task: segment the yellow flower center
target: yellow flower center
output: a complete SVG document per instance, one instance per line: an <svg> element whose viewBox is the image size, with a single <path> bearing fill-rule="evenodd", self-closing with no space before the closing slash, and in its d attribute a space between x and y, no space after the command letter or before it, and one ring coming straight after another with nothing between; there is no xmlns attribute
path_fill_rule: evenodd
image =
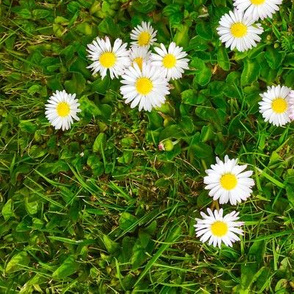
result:
<svg viewBox="0 0 294 294"><path fill-rule="evenodd" d="M226 235L228 231L228 226L225 222L221 221L215 221L211 226L211 231L214 236L218 237L222 237Z"/></svg>
<svg viewBox="0 0 294 294"><path fill-rule="evenodd" d="M145 32L140 33L139 37L138 38L138 43L140 46L144 46L149 44L151 37L150 33L145 31Z"/></svg>
<svg viewBox="0 0 294 294"><path fill-rule="evenodd" d="M255 5L260 5L264 3L266 1L264 0L251 0L251 3Z"/></svg>
<svg viewBox="0 0 294 294"><path fill-rule="evenodd" d="M56 110L57 110L57 114L61 117L65 117L69 115L70 111L70 107L68 103L66 102L62 102L58 103Z"/></svg>
<svg viewBox="0 0 294 294"><path fill-rule="evenodd" d="M236 176L231 173L227 173L227 174L222 175L220 179L220 183L222 187L226 190L231 190L235 188L237 184L237 180Z"/></svg>
<svg viewBox="0 0 294 294"><path fill-rule="evenodd" d="M176 63L176 59L174 55L172 54L169 54L165 55L165 56L162 61L164 67L168 68L169 69L174 67Z"/></svg>
<svg viewBox="0 0 294 294"><path fill-rule="evenodd" d="M99 58L100 63L103 67L108 68L113 67L116 61L116 57L114 53L112 52L106 52L102 54L101 54Z"/></svg>
<svg viewBox="0 0 294 294"><path fill-rule="evenodd" d="M146 95L150 93L153 87L153 83L152 82L149 78L141 77L140 79L139 77L136 83L136 86L137 92L141 94L142 95Z"/></svg>
<svg viewBox="0 0 294 294"><path fill-rule="evenodd" d="M138 63L137 64L142 71L143 58L141 57L136 57L133 61L134 63Z"/></svg>
<svg viewBox="0 0 294 294"><path fill-rule="evenodd" d="M231 27L230 29L232 34L235 38L240 38L244 37L247 33L247 26L240 22L236 23L234 23Z"/></svg>
<svg viewBox="0 0 294 294"><path fill-rule="evenodd" d="M281 98L277 98L273 100L271 105L272 109L275 113L279 113L277 114L283 113L285 112L288 106L287 101L285 99Z"/></svg>

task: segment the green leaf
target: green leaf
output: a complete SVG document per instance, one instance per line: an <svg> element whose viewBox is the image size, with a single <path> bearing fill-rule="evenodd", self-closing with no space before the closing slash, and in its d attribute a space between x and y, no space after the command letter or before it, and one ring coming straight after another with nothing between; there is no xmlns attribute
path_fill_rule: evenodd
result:
<svg viewBox="0 0 294 294"><path fill-rule="evenodd" d="M119 31L120 33L120 28L114 23L113 18L109 17L106 17L106 18L102 20L98 26L98 31L105 34L109 35L115 38L118 37Z"/></svg>
<svg viewBox="0 0 294 294"><path fill-rule="evenodd" d="M104 133L100 133L96 138L93 145L93 152L103 152L104 149L106 144L106 135Z"/></svg>
<svg viewBox="0 0 294 294"><path fill-rule="evenodd" d="M83 23L81 23L76 26L77 31L78 31L84 35L92 36L91 35L93 34L93 30L91 25L89 23L85 22Z"/></svg>
<svg viewBox="0 0 294 294"><path fill-rule="evenodd" d="M7 264L5 269L6 273L8 273L9 274L23 269L29 264L30 260L28 253L24 251L21 251L13 256Z"/></svg>
<svg viewBox="0 0 294 294"><path fill-rule="evenodd" d="M266 44L259 43L258 45L250 50L248 54L248 58L251 60L259 56L263 51L266 46Z"/></svg>
<svg viewBox="0 0 294 294"><path fill-rule="evenodd" d="M87 96L82 96L79 100L81 110L83 111L81 112L86 112L90 114L92 116L101 116L102 114L101 110L98 107L93 101L89 100Z"/></svg>
<svg viewBox="0 0 294 294"><path fill-rule="evenodd" d="M203 38L207 40L211 40L212 39L212 35L213 31L211 28L210 24L208 22L200 21L199 22L196 26L196 30L197 34L201 36Z"/></svg>
<svg viewBox="0 0 294 294"><path fill-rule="evenodd" d="M44 9L34 9L32 13L34 18L38 19L42 19L46 18L50 16L52 12L48 10Z"/></svg>
<svg viewBox="0 0 294 294"><path fill-rule="evenodd" d="M37 213L38 212L39 202L37 201L29 201L28 197L26 197L25 200L25 207L28 213L32 215Z"/></svg>
<svg viewBox="0 0 294 294"><path fill-rule="evenodd" d="M191 89L190 89L183 91L181 94L181 96L183 103L190 105L197 105L197 97L193 90Z"/></svg>
<svg viewBox="0 0 294 294"><path fill-rule="evenodd" d="M75 93L78 95L80 95L84 90L86 85L86 81L82 74L78 72L74 72L72 76L72 79L65 82L64 85L67 92L71 93Z"/></svg>
<svg viewBox="0 0 294 294"><path fill-rule="evenodd" d="M288 185L287 184L286 189L287 197L292 206L293 208L294 206L294 190L292 186Z"/></svg>
<svg viewBox="0 0 294 294"><path fill-rule="evenodd" d="M190 42L188 31L189 31L189 27L186 23L185 25L182 24L177 26L177 31L174 37L173 41L179 46L185 47L189 44L189 40Z"/></svg>
<svg viewBox="0 0 294 294"><path fill-rule="evenodd" d="M171 126L167 126L165 129L164 128L160 134L160 140L166 139L169 138L181 138L183 136L183 132L179 125L169 125Z"/></svg>
<svg viewBox="0 0 294 294"><path fill-rule="evenodd" d="M193 80L193 86L196 82L196 84L201 84L199 85L204 86L209 83L210 79L211 79L212 73L211 71L205 64L201 59L196 57L192 59L190 66L195 68L195 76Z"/></svg>
<svg viewBox="0 0 294 294"><path fill-rule="evenodd" d="M123 212L120 217L119 222L119 227L124 230L131 232L133 232L135 229L137 221L137 218L134 216L127 212Z"/></svg>
<svg viewBox="0 0 294 294"><path fill-rule="evenodd" d="M16 13L22 18L25 19L30 19L31 17L31 11L29 9L25 8L22 9Z"/></svg>
<svg viewBox="0 0 294 294"><path fill-rule="evenodd" d="M249 60L250 59L245 59L244 64L244 68L241 75L241 83L242 85L246 85L250 84L258 79L260 72L260 66L258 62Z"/></svg>
<svg viewBox="0 0 294 294"><path fill-rule="evenodd" d="M195 36L197 37L193 37L189 42L189 44L186 50L203 51L207 50L208 48L207 40L199 36ZM210 61L210 55L206 53L208 58L207 57L205 61ZM198 52L197 57L198 55L198 54L202 53L203 56L204 54L204 52Z"/></svg>
<svg viewBox="0 0 294 294"><path fill-rule="evenodd" d="M55 279L63 279L75 273L78 267L78 265L75 260L73 256L70 256L65 259L65 261L53 272L52 277Z"/></svg>
<svg viewBox="0 0 294 294"><path fill-rule="evenodd" d="M109 88L110 82L110 78L107 76L103 78L105 79L98 79L91 84L91 87L92 91L96 92L100 94L105 94L106 92Z"/></svg>
<svg viewBox="0 0 294 294"><path fill-rule="evenodd" d="M279 52L271 46L269 46L266 51L265 54L265 58L268 64L272 69L276 69L280 67L284 58L285 58L285 52L281 53Z"/></svg>
<svg viewBox="0 0 294 294"><path fill-rule="evenodd" d="M183 14L181 11L181 6L178 4L168 4L170 5L165 6L162 12L164 16L166 16L168 19L172 27L173 26L179 24L180 24L183 18Z"/></svg>
<svg viewBox="0 0 294 294"><path fill-rule="evenodd" d="M132 268L132 270L136 270L137 269L147 260L148 256L146 253L146 248L143 247L140 243L140 241L138 241L133 248L133 252L131 260Z"/></svg>
<svg viewBox="0 0 294 294"><path fill-rule="evenodd" d="M10 218L10 217L14 216L13 209L12 201L10 198L5 204L3 207L1 212L5 221L9 220Z"/></svg>
<svg viewBox="0 0 294 294"><path fill-rule="evenodd" d="M116 242L112 241L110 237L104 234L103 236L103 240L105 247L108 252L112 254L113 253L117 251L119 247L119 244Z"/></svg>
<svg viewBox="0 0 294 294"><path fill-rule="evenodd" d="M217 55L217 60L218 64L223 70L228 71L230 68L230 62L229 57L227 51L227 49L223 46L222 46L218 48Z"/></svg>
<svg viewBox="0 0 294 294"><path fill-rule="evenodd" d="M198 142L200 143L194 144L191 146L190 147L193 151L195 153L195 157L203 159L206 158L212 157L213 155L213 151L211 146L202 142Z"/></svg>
<svg viewBox="0 0 294 294"><path fill-rule="evenodd" d="M19 124L19 128L24 132L26 132L32 134L36 131L38 127L35 120L21 120Z"/></svg>
<svg viewBox="0 0 294 294"><path fill-rule="evenodd" d="M284 60L283 64L287 66L291 66L294 67L294 53L289 53L291 54L287 54Z"/></svg>

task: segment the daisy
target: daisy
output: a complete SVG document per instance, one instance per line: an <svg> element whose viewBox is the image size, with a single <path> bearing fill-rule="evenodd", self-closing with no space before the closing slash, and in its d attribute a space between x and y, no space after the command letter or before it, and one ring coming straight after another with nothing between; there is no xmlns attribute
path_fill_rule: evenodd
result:
<svg viewBox="0 0 294 294"><path fill-rule="evenodd" d="M202 212L200 212L203 219L196 218L197 223L194 226L196 230L196 236L199 237L201 236L200 241L204 243L208 240L208 244L210 245L221 247L222 242L226 245L232 247L232 243L241 239L236 235L243 235L243 230L238 228L244 224L243 222L238 222L238 212L234 211L224 216L223 215L223 208L218 211L215 209L213 213L208 207L207 211L208 215Z"/></svg>
<svg viewBox="0 0 294 294"><path fill-rule="evenodd" d="M272 17L272 14L279 10L279 6L282 2L282 0L234 0L234 6L239 10L245 12L244 16L246 17L250 17L256 20L260 18L261 19L263 19L267 17Z"/></svg>
<svg viewBox="0 0 294 294"><path fill-rule="evenodd" d="M107 70L109 70L111 79L119 77L123 72L126 67L130 66L129 51L126 49L127 45L126 43L123 44L121 39L116 39L112 48L109 38L101 39L98 36L92 43L87 45L88 48L87 51L89 53L88 58L94 62L86 68L93 70L93 75L100 71L102 79L106 76Z"/></svg>
<svg viewBox="0 0 294 294"><path fill-rule="evenodd" d="M229 14L224 14L220 20L219 25L217 29L219 36L220 34L220 39L225 45L228 49L230 47L231 50L237 48L237 50L242 52L250 49L256 46L261 39L259 35L264 31L260 24L254 24L254 20L251 18L245 18L242 12L235 10L234 12L230 11Z"/></svg>
<svg viewBox="0 0 294 294"><path fill-rule="evenodd" d="M289 118L292 120L294 120L294 92L293 90L289 93L288 97L289 101Z"/></svg>
<svg viewBox="0 0 294 294"><path fill-rule="evenodd" d="M81 111L79 108L79 104L77 98L75 100L76 94L69 94L64 91L56 91L48 100L48 104L45 105L46 109L45 113L46 117L53 126L57 129L68 130L73 122L73 119L79 120L77 113Z"/></svg>
<svg viewBox="0 0 294 294"><path fill-rule="evenodd" d="M130 51L130 57L132 65L134 65L134 63L138 63L137 64L142 71L142 65L144 61L147 62L149 61L150 57L150 52L149 52L147 47L143 47L133 46Z"/></svg>
<svg viewBox="0 0 294 294"><path fill-rule="evenodd" d="M235 205L243 200L245 200L249 197L252 192L251 188L254 186L254 181L249 177L254 173L251 171L247 171L243 172L247 167L247 165L238 165L238 159L231 159L226 155L223 162L217 156L216 159L217 164L211 165L211 169L206 170L207 176L204 177L205 189L209 190L209 196L213 197L213 201L219 199L219 203L222 204L230 202L233 205Z"/></svg>
<svg viewBox="0 0 294 294"><path fill-rule="evenodd" d="M183 73L185 69L188 69L188 59L183 57L187 57L187 53L183 51L183 48L176 45L173 41L169 46L167 50L163 44L159 44L161 48L158 47L153 49L158 53L156 54L152 53L151 56L152 64L163 67L164 73L168 80L173 79L177 79L181 78Z"/></svg>
<svg viewBox="0 0 294 294"><path fill-rule="evenodd" d="M147 23L143 21L143 22L132 30L130 35L132 40L135 40L132 42L131 43L138 46L147 46L149 49L149 46L153 44L156 40L156 35L157 31L153 29L149 22Z"/></svg>
<svg viewBox="0 0 294 294"><path fill-rule="evenodd" d="M283 86L278 85L278 86L267 87L267 92L259 95L262 97L262 101L259 102L259 110L266 122L269 122L276 126L282 126L289 122L290 122L289 111L289 98L288 96L291 90L289 87Z"/></svg>
<svg viewBox="0 0 294 294"><path fill-rule="evenodd" d="M122 95L125 100L126 98L126 103L132 102L131 105L131 109L139 105L139 111L143 110L151 111L153 107L158 107L165 102L165 95L169 94L168 80L164 76L161 69L157 67L153 66L149 63L143 62L141 71L139 67L135 62L134 66L126 70L122 77L121 83L123 84L120 89Z"/></svg>

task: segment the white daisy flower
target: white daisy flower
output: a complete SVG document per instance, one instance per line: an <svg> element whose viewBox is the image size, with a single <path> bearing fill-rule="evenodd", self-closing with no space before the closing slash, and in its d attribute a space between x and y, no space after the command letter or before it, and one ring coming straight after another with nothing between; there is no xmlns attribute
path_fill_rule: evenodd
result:
<svg viewBox="0 0 294 294"><path fill-rule="evenodd" d="M121 39L116 39L112 48L109 38L101 39L98 36L92 43L87 45L88 48L87 51L89 53L88 58L94 62L90 66L86 67L89 68L93 71L93 75L100 71L102 79L106 76L107 70L109 70L111 79L118 78L123 72L125 68L129 67L131 63L129 57L129 52L126 48L128 47L126 43L123 44Z"/></svg>
<svg viewBox="0 0 294 294"><path fill-rule="evenodd" d="M243 222L238 222L238 212L234 211L224 216L223 215L223 208L218 211L215 209L213 213L208 207L207 211L208 215L203 212L199 212L203 218L203 219L196 218L197 223L194 226L196 230L196 236L199 237L201 236L200 241L204 243L208 240L208 244L210 245L221 247L222 242L226 245L232 247L232 243L241 239L236 235L243 235L243 230L238 228L244 224Z"/></svg>
<svg viewBox="0 0 294 294"><path fill-rule="evenodd" d="M149 46L153 44L156 40L156 35L157 31L153 29L153 28L149 22L148 23L143 21L143 22L132 30L130 35L132 40L134 40L131 44L139 46L147 46L149 49Z"/></svg>
<svg viewBox="0 0 294 294"><path fill-rule="evenodd" d="M294 90L290 91L289 96L288 94L289 104L289 118L292 120L294 120L294 91L292 91Z"/></svg>
<svg viewBox="0 0 294 294"><path fill-rule="evenodd" d="M122 76L122 80L121 83L123 84L120 89L122 95L125 100L126 98L126 103L132 102L131 105L131 109L139 105L139 112L143 109L147 111L151 111L153 107L160 107L165 101L165 95L169 94L169 87L167 79L163 75L161 68L153 66L149 63L143 62L141 71L139 67L136 63L133 67L128 68Z"/></svg>
<svg viewBox="0 0 294 294"><path fill-rule="evenodd" d="M138 63L137 64L141 70L143 62L148 62L150 58L150 52L148 51L148 47L143 47L133 46L130 51L130 57L132 65L134 65L134 63Z"/></svg>
<svg viewBox="0 0 294 294"><path fill-rule="evenodd" d="M245 18L242 12L235 10L234 12L230 11L229 14L226 14L221 17L217 31L220 36L220 40L224 43L227 48L233 49L237 48L237 50L242 52L250 49L256 46L261 39L259 35L264 31L260 24L254 24L254 20L251 18Z"/></svg>
<svg viewBox="0 0 294 294"><path fill-rule="evenodd" d="M282 126L289 122L290 122L289 111L289 98L288 96L291 90L289 87L283 86L278 85L278 86L267 87L267 92L259 95L262 97L262 101L259 102L259 110L266 122L269 122L276 126Z"/></svg>
<svg viewBox="0 0 294 294"><path fill-rule="evenodd" d="M222 204L230 202L233 205L235 205L243 200L245 200L249 197L252 192L252 186L254 186L254 180L249 177L254 173L251 171L247 171L243 172L247 167L247 165L238 165L238 159L231 159L226 155L223 162L217 156L216 159L217 164L211 165L211 169L206 170L207 176L204 177L205 189L209 190L209 196L213 197L213 200L218 200L219 198L219 203Z"/></svg>
<svg viewBox="0 0 294 294"><path fill-rule="evenodd" d="M234 5L237 9L241 11L245 11L244 17L250 17L256 20L261 19L263 19L267 17L272 17L273 13L274 13L279 10L279 6L282 2L282 0L234 0Z"/></svg>
<svg viewBox="0 0 294 294"><path fill-rule="evenodd" d="M189 68L188 63L189 59L183 57L187 57L187 53L183 51L183 48L176 45L177 44L173 42L169 44L168 51L163 44L159 44L161 48L157 47L153 48L158 54L152 53L151 56L152 64L162 67L166 76L168 80L173 79L178 79L182 77L184 70Z"/></svg>
<svg viewBox="0 0 294 294"><path fill-rule="evenodd" d="M64 91L56 91L48 100L48 104L45 105L46 109L45 113L46 117L53 126L57 129L68 130L73 122L73 119L79 120L77 113L81 111L79 108L79 104L77 98L75 100L76 94L69 94Z"/></svg>

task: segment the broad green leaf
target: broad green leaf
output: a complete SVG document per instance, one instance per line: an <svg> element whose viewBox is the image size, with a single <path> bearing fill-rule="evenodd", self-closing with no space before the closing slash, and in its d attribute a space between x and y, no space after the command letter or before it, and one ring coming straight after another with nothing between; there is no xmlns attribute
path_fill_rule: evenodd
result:
<svg viewBox="0 0 294 294"><path fill-rule="evenodd" d="M124 230L126 230L130 232L133 232L136 226L137 220L137 218L129 213L127 212L123 212L120 217L119 222L119 227Z"/></svg>
<svg viewBox="0 0 294 294"><path fill-rule="evenodd" d="M75 93L78 95L80 95L84 90L86 85L86 81L82 74L78 72L74 72L72 76L72 79L65 82L64 84L65 88L68 93Z"/></svg>
<svg viewBox="0 0 294 294"><path fill-rule="evenodd" d="M102 152L104 150L106 142L106 135L104 133L100 133L96 138L93 145L93 152Z"/></svg>
<svg viewBox="0 0 294 294"><path fill-rule="evenodd" d="M109 35L115 38L118 36L120 29L114 22L112 17L106 17L106 18L102 20L98 26L99 33L100 32Z"/></svg>
<svg viewBox="0 0 294 294"><path fill-rule="evenodd" d="M173 40L178 46L185 47L189 44L189 40L190 41L188 32L189 30L189 26L186 24L182 24L177 27L177 31L175 35Z"/></svg>
<svg viewBox="0 0 294 294"><path fill-rule="evenodd" d="M183 14L181 11L181 6L178 4L168 4L170 5L165 6L162 12L164 16L166 16L168 19L172 27L173 26L179 24L180 24L183 18Z"/></svg>
<svg viewBox="0 0 294 294"><path fill-rule="evenodd" d="M213 151L211 146L202 142L198 142L200 143L192 144L194 145L190 146L190 153L192 149L193 150L195 157L203 159L204 158L208 158L212 156L213 155Z"/></svg>
<svg viewBox="0 0 294 294"><path fill-rule="evenodd" d="M13 204L11 199L9 199L5 204L3 207L1 212L5 221L9 220L14 214L13 209Z"/></svg>
<svg viewBox="0 0 294 294"><path fill-rule="evenodd" d="M118 243L113 241L110 237L104 234L103 237L103 242L107 251L112 254L113 253L117 251L119 247L119 244Z"/></svg>
<svg viewBox="0 0 294 294"><path fill-rule="evenodd" d="M199 21L197 25L196 26L196 31L198 35L207 40L211 40L212 39L213 31L209 23L204 21Z"/></svg>
<svg viewBox="0 0 294 294"><path fill-rule="evenodd" d="M207 40L199 36L195 36L197 37L193 37L189 42L189 44L187 48L185 49L187 50L200 51L204 51L208 49L208 47ZM203 54L205 52L199 52ZM208 55L209 57L211 56L209 55Z"/></svg>
<svg viewBox="0 0 294 294"><path fill-rule="evenodd" d="M257 271L258 270L257 265L255 262L245 262L241 264L241 289L244 290L249 290L249 288L251 284L255 274Z"/></svg>
<svg viewBox="0 0 294 294"><path fill-rule="evenodd" d="M77 31L78 31L83 34L86 35L91 35L93 34L93 30L91 25L87 22L83 22L85 23L81 23L76 26Z"/></svg>
<svg viewBox="0 0 294 294"><path fill-rule="evenodd" d="M98 107L93 101L89 100L87 96L82 96L79 100L81 110L83 111L81 112L87 112L89 115L94 116L98 116L102 115L102 113L100 109Z"/></svg>
<svg viewBox="0 0 294 294"><path fill-rule="evenodd" d="M181 94L181 95L183 103L190 105L197 105L197 97L193 90L191 89L190 89L183 91Z"/></svg>
<svg viewBox="0 0 294 294"><path fill-rule="evenodd" d="M250 50L248 54L248 58L251 60L254 59L260 55L263 51L266 46L266 44L259 43L258 45Z"/></svg>
<svg viewBox="0 0 294 294"><path fill-rule="evenodd" d="M109 88L110 82L110 78L107 76L103 78L105 79L98 79L94 81L91 85L92 92L93 91L94 91L100 94L105 94L106 92Z"/></svg>
<svg viewBox="0 0 294 294"><path fill-rule="evenodd" d="M241 76L241 83L242 85L246 85L250 84L258 79L260 72L260 65L258 62L249 60L250 59L245 59L244 62L244 67Z"/></svg>
<svg viewBox="0 0 294 294"><path fill-rule="evenodd" d="M204 86L209 83L210 80L212 75L211 69L206 66L204 62L200 59L196 57L192 59L190 66L194 68L195 70L195 76L193 80L193 85L196 84L200 84L198 85Z"/></svg>
<svg viewBox="0 0 294 294"><path fill-rule="evenodd" d="M25 269L25 267L29 264L30 260L28 253L24 251L21 251L13 256L7 264L5 270L7 274L8 274L21 270Z"/></svg>
<svg viewBox="0 0 294 294"><path fill-rule="evenodd" d="M32 134L36 131L38 127L35 120L21 120L19 124L19 127L22 131Z"/></svg>
<svg viewBox="0 0 294 294"><path fill-rule="evenodd" d="M287 185L286 188L287 197L292 206L293 208L294 206L294 191L293 186Z"/></svg>
<svg viewBox="0 0 294 294"><path fill-rule="evenodd" d="M275 80L278 74L278 71L270 68L265 62L261 68L260 74L262 79L266 81L269 84L273 83Z"/></svg>
<svg viewBox="0 0 294 294"><path fill-rule="evenodd" d="M28 213L32 215L37 213L38 211L39 206L39 202L37 201L29 201L29 199L27 196L25 199L25 207Z"/></svg>
<svg viewBox="0 0 294 294"><path fill-rule="evenodd" d="M217 60L218 64L223 70L228 71L230 68L230 61L228 56L227 49L224 47L222 46L218 48L217 55Z"/></svg>
<svg viewBox="0 0 294 294"><path fill-rule="evenodd" d="M46 18L52 15L53 15L52 12L52 11L44 9L36 9L32 11L32 13L33 17L37 19L41 19Z"/></svg>
<svg viewBox="0 0 294 294"><path fill-rule="evenodd" d="M72 256L68 256L63 262L53 273L52 276L55 279L63 279L75 273L78 267L78 265L76 262L74 257Z"/></svg>
<svg viewBox="0 0 294 294"><path fill-rule="evenodd" d="M281 53L277 50L275 49L271 46L269 46L266 51L265 54L265 58L269 66L273 69L277 69L281 65L283 60L285 57L285 52Z"/></svg>
<svg viewBox="0 0 294 294"><path fill-rule="evenodd" d="M283 62L283 64L287 66L291 66L294 67L294 53L289 53L291 54L287 54Z"/></svg>

